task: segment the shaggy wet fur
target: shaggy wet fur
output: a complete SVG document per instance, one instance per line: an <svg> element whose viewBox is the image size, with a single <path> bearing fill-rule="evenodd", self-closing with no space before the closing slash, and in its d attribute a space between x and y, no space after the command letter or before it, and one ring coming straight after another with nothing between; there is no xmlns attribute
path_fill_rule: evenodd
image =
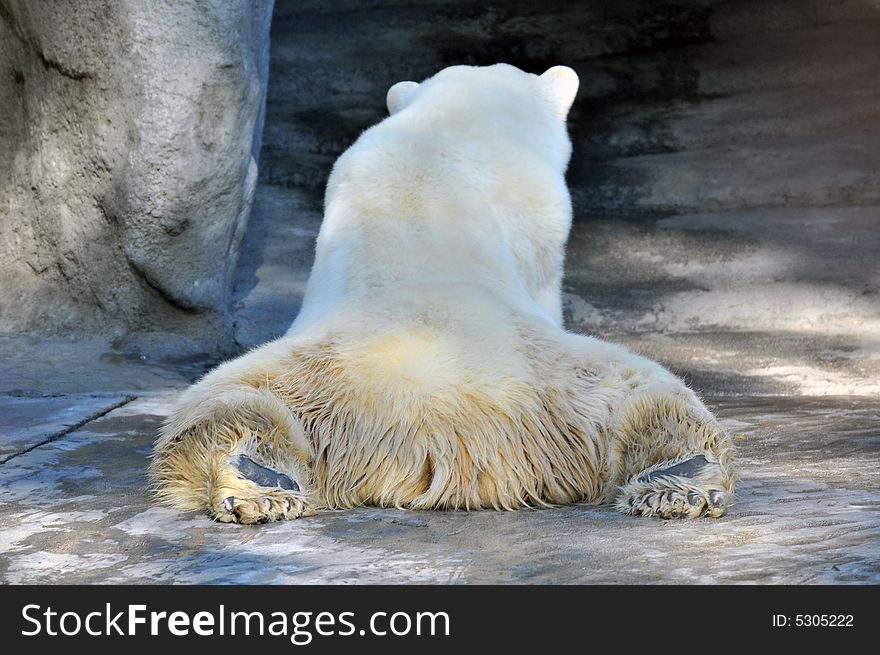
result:
<svg viewBox="0 0 880 655"><path fill-rule="evenodd" d="M665 518L722 514L732 495L730 440L691 391L680 385L657 384L657 369L637 370L609 358L615 349L604 344L596 354L589 351L600 343L583 336L580 349L554 352L532 334L527 341L537 344L527 358L533 375L478 385L467 379L431 390L419 390L392 371L361 370L341 345L280 340L236 361L234 372L221 367L192 390L166 426L151 470L162 499L181 509L207 510L220 521L258 522L307 515L318 509L371 505L419 509L509 509L581 502L613 502L621 511ZM240 474L234 460L240 454L292 478L302 491L260 487ZM670 467L699 453L705 463L689 477L671 476L644 480L644 474ZM709 495L721 491L722 503Z"/></svg>

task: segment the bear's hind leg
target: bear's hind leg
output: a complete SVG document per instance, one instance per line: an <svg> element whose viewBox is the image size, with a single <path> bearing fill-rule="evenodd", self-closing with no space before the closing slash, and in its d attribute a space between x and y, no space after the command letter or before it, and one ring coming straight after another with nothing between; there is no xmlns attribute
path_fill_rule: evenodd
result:
<svg viewBox="0 0 880 655"><path fill-rule="evenodd" d="M614 493L614 503L617 510L629 514L667 518L721 517L730 504L733 496L734 475L730 437L718 424L713 416L691 392L683 390L677 392L644 396L632 400L623 412L623 418L614 431L619 465L617 483L619 487Z"/></svg>
<svg viewBox="0 0 880 655"><path fill-rule="evenodd" d="M690 454L675 459L662 461L637 474L621 487L615 505L618 510L629 514L660 517L667 519L706 516L715 518L723 515L728 505L730 495L728 491L730 484L718 462L710 461L708 454Z"/></svg>
<svg viewBox="0 0 880 655"><path fill-rule="evenodd" d="M252 524L307 516L314 513L306 490L309 486L308 449L301 429L288 409L279 398L266 390L242 389L235 392L215 396L209 400L202 398L186 404L171 418L156 446L150 473L159 497L169 505L186 510L206 510L216 521Z"/></svg>

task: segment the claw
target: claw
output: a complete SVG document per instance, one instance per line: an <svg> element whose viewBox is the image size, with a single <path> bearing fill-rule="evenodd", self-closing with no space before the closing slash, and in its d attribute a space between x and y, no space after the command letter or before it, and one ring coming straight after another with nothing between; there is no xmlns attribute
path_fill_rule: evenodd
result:
<svg viewBox="0 0 880 655"><path fill-rule="evenodd" d="M710 490L708 496L709 494L709 502L713 508L717 508L721 507L725 504L726 500L726 495L724 491L718 490Z"/></svg>

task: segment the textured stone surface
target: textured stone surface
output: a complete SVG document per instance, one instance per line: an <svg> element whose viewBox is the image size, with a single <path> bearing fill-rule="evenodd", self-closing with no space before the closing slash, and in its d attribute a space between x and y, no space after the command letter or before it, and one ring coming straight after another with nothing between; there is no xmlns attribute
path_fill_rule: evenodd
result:
<svg viewBox="0 0 880 655"><path fill-rule="evenodd" d="M670 521L625 517L606 507L573 506L559 509L510 512L428 512L369 509L329 512L297 521L261 526L218 525L202 515L185 514L152 505L145 484L145 467L154 433L174 393L148 394L55 441L17 457L0 466L0 581L11 583L513 583L880 583L880 434L880 404L876 400L816 398L708 398L708 403L736 435L742 476L733 508L723 519Z"/></svg>
<svg viewBox="0 0 880 655"><path fill-rule="evenodd" d="M231 342L230 289L240 241L246 227L256 179L266 84L271 0L250 3L142 1L73 3L3 0L0 4L0 283L0 330L86 335L111 334L163 331L187 335L194 341L190 350L228 348Z"/></svg>
<svg viewBox="0 0 880 655"><path fill-rule="evenodd" d="M242 348L254 347L285 332L299 310L314 256L314 247L321 221L320 201L313 194L303 193L299 189L268 185L261 185L255 200L252 222L244 241L242 256L237 272L233 300L233 311L236 343Z"/></svg>
<svg viewBox="0 0 880 655"><path fill-rule="evenodd" d="M104 338L74 339L38 337L25 335L0 335L0 394L21 397L32 397L74 394L124 394L137 395L166 388L175 388L192 381L204 372L205 368L216 361L200 356L167 355L161 358L128 349L120 350ZM164 335L164 342L174 341L171 335Z"/></svg>
<svg viewBox="0 0 880 655"><path fill-rule="evenodd" d="M44 396L40 395L6 394L0 396L0 464L13 457L62 437L70 431L105 414L126 402L128 397L110 394Z"/></svg>
<svg viewBox="0 0 880 655"><path fill-rule="evenodd" d="M565 285L568 327L627 344L664 362L705 388L732 393L878 394L880 374L880 192L875 182L880 170L880 88L867 82L880 75L880 6L875 2L802 0L563 2L512 1L499 6L475 2L369 3L279 2L273 24L273 54L259 196L286 198L288 218L276 208L254 215L262 233L281 239L297 227L309 231L320 208L322 188L332 162L365 127L384 117L384 91L397 80L423 78L450 64L509 62L536 73L561 62L578 70L582 86L569 119L575 152L568 177L574 200L575 222L568 249ZM303 257L275 258L263 246L274 239L246 236L245 249L265 254L263 266L293 280L302 275ZM250 345L282 334L288 322L277 318L249 324L239 343ZM297 307L302 290L296 284L287 289L274 282L278 307ZM262 281L249 276L248 286L238 285L239 307L249 306L244 289L260 294Z"/></svg>

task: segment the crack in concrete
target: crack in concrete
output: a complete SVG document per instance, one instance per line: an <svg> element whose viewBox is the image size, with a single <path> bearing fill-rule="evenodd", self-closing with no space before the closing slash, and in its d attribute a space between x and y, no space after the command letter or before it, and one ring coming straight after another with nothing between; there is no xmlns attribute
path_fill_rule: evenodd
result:
<svg viewBox="0 0 880 655"><path fill-rule="evenodd" d="M19 456L30 452L40 447L54 442L72 432L77 430L91 422L100 418L119 408L124 406L137 399L137 396L127 395L122 399L87 416L80 421L64 429L50 435L42 441L17 452L8 455L0 460L0 466Z"/></svg>
<svg viewBox="0 0 880 655"><path fill-rule="evenodd" d="M29 389L10 389L0 393L0 397L4 396L14 398L38 399L57 398L67 397L73 395L85 398L101 398L105 397L109 394L105 392L81 393L74 393L63 391L58 392L46 391L40 391ZM135 399L138 396L130 396Z"/></svg>

